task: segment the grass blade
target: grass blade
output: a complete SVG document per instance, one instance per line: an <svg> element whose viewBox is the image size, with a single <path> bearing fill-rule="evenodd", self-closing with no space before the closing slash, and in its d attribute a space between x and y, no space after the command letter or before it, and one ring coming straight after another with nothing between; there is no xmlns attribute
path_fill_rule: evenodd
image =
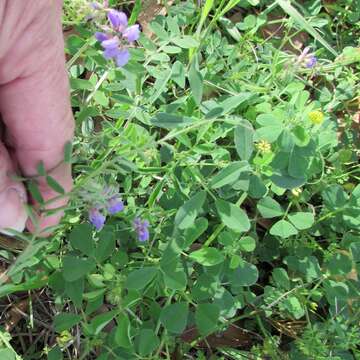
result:
<svg viewBox="0 0 360 360"><path fill-rule="evenodd" d="M202 27L212 8L214 3L214 0L206 0L206 1L202 9L201 16L200 20L199 25L196 32L197 32L198 35L201 31Z"/></svg>
<svg viewBox="0 0 360 360"><path fill-rule="evenodd" d="M339 55L337 53L330 45L317 31L314 27L310 25L306 19L299 13L297 9L293 7L289 1L285 0L276 0L279 6L295 21L306 31L311 35L319 42L330 52L335 56Z"/></svg>

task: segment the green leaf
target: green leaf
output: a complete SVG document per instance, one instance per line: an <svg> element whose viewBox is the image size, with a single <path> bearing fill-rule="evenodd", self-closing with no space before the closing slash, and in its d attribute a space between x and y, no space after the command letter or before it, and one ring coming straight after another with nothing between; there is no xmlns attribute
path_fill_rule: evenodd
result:
<svg viewBox="0 0 360 360"><path fill-rule="evenodd" d="M301 186L305 184L306 180L306 178L305 177L301 178L295 178L291 176L284 171L285 172L280 173L276 173L273 175L271 177L272 182L277 186L281 188L288 189L293 189Z"/></svg>
<svg viewBox="0 0 360 360"><path fill-rule="evenodd" d="M29 181L27 185L28 188L31 195L34 200L40 204L44 204L44 200L39 189L38 184L34 181Z"/></svg>
<svg viewBox="0 0 360 360"><path fill-rule="evenodd" d="M279 125L274 124L276 125L271 125L262 127L256 130L254 138L256 141L265 140L271 143L275 142L283 131L283 126L279 124Z"/></svg>
<svg viewBox="0 0 360 360"><path fill-rule="evenodd" d="M256 240L249 236L244 236L246 237L241 238L239 242L240 251L241 250L247 252L251 252L255 250L256 246Z"/></svg>
<svg viewBox="0 0 360 360"><path fill-rule="evenodd" d="M60 346L54 346L48 354L47 359L48 360L63 360L63 356L62 352L59 347ZM7 358L3 359L1 352L0 354L0 358L4 360L8 360Z"/></svg>
<svg viewBox="0 0 360 360"><path fill-rule="evenodd" d="M75 281L71 282L68 282L70 281L65 282L65 292L66 294L74 304L77 308L81 308L82 304L84 288L84 278L81 278Z"/></svg>
<svg viewBox="0 0 360 360"><path fill-rule="evenodd" d="M177 54L181 53L182 49L180 47L174 46L164 46L163 49L163 51L169 54Z"/></svg>
<svg viewBox="0 0 360 360"><path fill-rule="evenodd" d="M208 303L200 304L197 306L195 314L195 319L198 331L203 336L209 335L217 329L217 324L219 317L220 313L220 309L217 305Z"/></svg>
<svg viewBox="0 0 360 360"><path fill-rule="evenodd" d="M90 323L90 327L92 331L92 334L96 336L96 335L100 334L100 333L106 325L110 323L118 313L118 310L114 310L112 311L108 311L104 313L98 315L93 318Z"/></svg>
<svg viewBox="0 0 360 360"><path fill-rule="evenodd" d="M338 208L344 207L344 206L347 202L349 198L347 194L340 185L336 184L335 184L328 186L322 193L323 200L326 207L327 207L331 210L335 210Z"/></svg>
<svg viewBox="0 0 360 360"><path fill-rule="evenodd" d="M251 123L246 120L242 120L241 124L235 128L234 135L235 147L240 159L245 160L249 160L253 152L254 148L254 130Z"/></svg>
<svg viewBox="0 0 360 360"><path fill-rule="evenodd" d="M283 215L284 212L280 204L275 200L268 196L266 198L260 199L257 205L257 208L263 218L272 218L277 217Z"/></svg>
<svg viewBox="0 0 360 360"><path fill-rule="evenodd" d="M151 119L151 123L155 126L162 128L169 129L188 126L194 123L194 119L187 117L172 114L164 113L158 113L156 116Z"/></svg>
<svg viewBox="0 0 360 360"><path fill-rule="evenodd" d="M177 85L183 89L184 89L185 85L185 70L184 65L179 61L177 61L173 64L171 78L174 80Z"/></svg>
<svg viewBox="0 0 360 360"><path fill-rule="evenodd" d="M43 161L40 161L37 166L37 171L38 175L42 176L46 176L46 172Z"/></svg>
<svg viewBox="0 0 360 360"><path fill-rule="evenodd" d="M216 106L206 113L205 118L208 119L214 118L222 116L231 112L240 105L244 103L248 100L253 96L252 93L244 92L243 93L239 93L238 95L228 97L225 100L218 104ZM245 125L246 120L242 120L241 123Z"/></svg>
<svg viewBox="0 0 360 360"><path fill-rule="evenodd" d="M262 198L267 192L267 188L264 184L262 180L258 175L253 174L250 176L249 187L248 192L250 197L258 199L258 198Z"/></svg>
<svg viewBox="0 0 360 360"><path fill-rule="evenodd" d="M56 192L60 194L65 194L65 191L63 187L52 177L48 175L47 177L46 175L46 181L50 188L51 188Z"/></svg>
<svg viewBox="0 0 360 360"><path fill-rule="evenodd" d="M72 161L72 152L73 148L72 141L71 143L70 141L66 143L64 149L64 162L68 164L70 164Z"/></svg>
<svg viewBox="0 0 360 360"><path fill-rule="evenodd" d="M200 273L191 289L191 295L194 300L198 302L201 302L205 300L212 299L218 289L219 289L220 285L219 281L220 280L215 277L211 276L206 273Z"/></svg>
<svg viewBox="0 0 360 360"><path fill-rule="evenodd" d="M108 107L109 103L109 97L105 95L105 93L101 91L95 91L93 97L96 103L104 107Z"/></svg>
<svg viewBox="0 0 360 360"><path fill-rule="evenodd" d="M11 350L13 349L2 348L1 350L0 348L0 356L1 360L15 360L19 359L16 355L15 351Z"/></svg>
<svg viewBox="0 0 360 360"><path fill-rule="evenodd" d="M207 248L205 247L201 249L193 252L189 255L189 258L199 263L204 266L213 266L223 262L224 260L224 256L218 249L214 248Z"/></svg>
<svg viewBox="0 0 360 360"><path fill-rule="evenodd" d="M307 212L296 212L298 213L293 213L288 215L288 218L293 225L299 230L302 230L310 228L314 223L314 217L313 213Z"/></svg>
<svg viewBox="0 0 360 360"><path fill-rule="evenodd" d="M199 46L199 43L194 37L186 35L182 37L176 37L170 40L174 43L174 44L182 48L188 49L190 48L194 48Z"/></svg>
<svg viewBox="0 0 360 360"><path fill-rule="evenodd" d="M76 281L90 272L95 268L96 264L93 260L89 259L83 259L75 257L71 255L66 255L63 260L63 276L66 281Z"/></svg>
<svg viewBox="0 0 360 360"><path fill-rule="evenodd" d="M250 222L246 213L239 207L231 203L219 199L215 202L217 210L222 221L228 227L236 232L247 232L250 228Z"/></svg>
<svg viewBox="0 0 360 360"><path fill-rule="evenodd" d="M276 236L278 236L282 238L287 238L291 236L295 235L299 232L297 230L292 224L285 220L280 220L273 225L270 230L270 234Z"/></svg>
<svg viewBox="0 0 360 360"><path fill-rule="evenodd" d="M94 86L89 80L80 79L76 78L77 79L71 78L70 81L71 89L76 90L91 90L95 87Z"/></svg>
<svg viewBox="0 0 360 360"><path fill-rule="evenodd" d="M92 228L90 224L80 224L75 226L69 235L69 239L71 246L75 249L80 250L84 254L88 256L92 256L94 252L95 246L94 241L92 235Z"/></svg>
<svg viewBox="0 0 360 360"><path fill-rule="evenodd" d="M298 125L294 127L294 128L292 131L295 136L294 138L296 145L300 146L300 147L308 145L310 140L310 136L308 133L302 126Z"/></svg>
<svg viewBox="0 0 360 360"><path fill-rule="evenodd" d="M262 126L266 127L271 126L280 126L282 125L282 121L280 117L273 113L264 113L266 114L261 114L256 117L256 123L257 123Z"/></svg>
<svg viewBox="0 0 360 360"><path fill-rule="evenodd" d="M61 313L57 315L56 315L54 319L54 326L55 330L59 333L65 330L68 330L80 322L82 318L80 315L69 313Z"/></svg>
<svg viewBox="0 0 360 360"><path fill-rule="evenodd" d="M156 34L157 37L163 40L167 40L169 37L168 33L165 31L164 27L157 22L155 21L154 21L150 23L150 27L152 31Z"/></svg>
<svg viewBox="0 0 360 360"><path fill-rule="evenodd" d="M242 261L242 259L239 255L235 254L233 254L230 259L229 267L230 269L234 269L238 267Z"/></svg>
<svg viewBox="0 0 360 360"><path fill-rule="evenodd" d="M277 286L282 288L286 290L289 290L290 288L290 280L287 273L285 269L281 268L275 268L272 272L272 277L274 281Z"/></svg>
<svg viewBox="0 0 360 360"><path fill-rule="evenodd" d="M309 158L306 157L301 154L298 147L296 145L290 153L289 163L288 167L288 171L289 175L295 178L303 178L307 171L309 164Z"/></svg>
<svg viewBox="0 0 360 360"><path fill-rule="evenodd" d="M205 218L200 218L195 220L194 225L190 227L185 230L184 235L183 249L187 248L205 232L208 227L208 220Z"/></svg>
<svg viewBox="0 0 360 360"><path fill-rule="evenodd" d="M195 195L183 204L179 209L176 214L174 222L175 226L181 229L185 229L191 227L194 223L195 219L201 210L206 198L206 191L201 191Z"/></svg>
<svg viewBox="0 0 360 360"><path fill-rule="evenodd" d="M186 288L187 282L187 277L182 264L180 262L176 261L170 266L162 267L162 270L164 274L164 278L165 286L170 289L173 290L183 290Z"/></svg>
<svg viewBox="0 0 360 360"><path fill-rule="evenodd" d="M247 161L239 161L230 164L226 167L218 172L212 179L210 183L210 187L214 189L219 188L228 184L230 184L236 181L239 177L242 172L250 170L250 167Z"/></svg>
<svg viewBox="0 0 360 360"><path fill-rule="evenodd" d="M131 341L130 332L131 328L131 324L128 317L125 313L121 313L117 318L117 324L118 324L115 331L115 342L121 347L125 348L129 348L132 346Z"/></svg>
<svg viewBox="0 0 360 360"><path fill-rule="evenodd" d="M167 70L163 72L159 78L157 78L153 87L155 90L153 94L148 98L148 104L153 104L161 95L166 89L167 84L169 80L171 77L172 69L167 69Z"/></svg>
<svg viewBox="0 0 360 360"><path fill-rule="evenodd" d="M168 28L172 35L180 35L181 33L179 26L179 20L177 16L171 17L173 16L167 16L166 19L167 24Z"/></svg>
<svg viewBox="0 0 360 360"><path fill-rule="evenodd" d="M342 303L346 303L349 299L349 288L347 284L343 282L338 281L326 280L324 283L325 294L327 299L330 304L334 306L338 306L339 302Z"/></svg>
<svg viewBox="0 0 360 360"><path fill-rule="evenodd" d="M131 289L140 290L144 288L153 280L157 273L157 268L153 267L145 267L147 268L143 268L132 271L128 276L126 281L126 285L125 286L129 289Z"/></svg>
<svg viewBox="0 0 360 360"><path fill-rule="evenodd" d="M237 304L235 304L235 302L234 298L230 292L223 287L221 287L216 293L214 297L214 304L218 306L220 310L220 315L224 317L229 318L233 317L236 313L237 308Z"/></svg>
<svg viewBox="0 0 360 360"><path fill-rule="evenodd" d="M115 238L115 234L114 232L109 230L103 229L99 234L99 239L95 254L97 261L101 263L112 255L115 249L116 242Z"/></svg>
<svg viewBox="0 0 360 360"><path fill-rule="evenodd" d="M176 334L181 334L186 328L189 310L188 309L188 304L185 302L180 302L178 303L170 304L162 309L160 315L160 320L168 332Z"/></svg>
<svg viewBox="0 0 360 360"><path fill-rule="evenodd" d="M287 264L290 270L295 271L301 274L304 274L307 282L311 282L314 279L318 278L321 274L321 270L317 258L313 256L307 256L303 258L299 258L295 256L286 256L283 263Z"/></svg>
<svg viewBox="0 0 360 360"><path fill-rule="evenodd" d="M305 313L304 309L297 298L298 297L292 296L290 296L284 300L282 304L287 311L297 320L303 317Z"/></svg>
<svg viewBox="0 0 360 360"><path fill-rule="evenodd" d="M236 286L250 286L256 283L259 275L258 270L255 265L249 263L245 261L241 261L240 265L235 269L228 272L228 277L231 284L231 285Z"/></svg>
<svg viewBox="0 0 360 360"><path fill-rule="evenodd" d="M201 103L202 98L203 94L203 79L201 74L199 70L198 69L197 64L195 60L193 60L190 66L188 77L192 94L197 105L200 105Z"/></svg>
<svg viewBox="0 0 360 360"><path fill-rule="evenodd" d="M141 329L138 336L137 335L136 341L137 349L140 356L146 356L150 355L153 351L157 349L160 343L158 338L152 329Z"/></svg>
<svg viewBox="0 0 360 360"><path fill-rule="evenodd" d="M330 272L331 275L347 275L352 269L352 262L350 258L350 257L340 253L335 253L337 254L333 254L331 258L326 262L326 266Z"/></svg>

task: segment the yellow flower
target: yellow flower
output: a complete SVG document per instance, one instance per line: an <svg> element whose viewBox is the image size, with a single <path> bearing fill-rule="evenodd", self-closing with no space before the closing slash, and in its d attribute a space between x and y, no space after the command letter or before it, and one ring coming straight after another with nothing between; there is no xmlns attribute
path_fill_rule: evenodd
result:
<svg viewBox="0 0 360 360"><path fill-rule="evenodd" d="M71 341L73 338L71 334L68 330L63 330L56 338L56 340L58 344L61 348L65 347L67 343Z"/></svg>
<svg viewBox="0 0 360 360"><path fill-rule="evenodd" d="M302 189L300 188L295 188L291 190L291 192L294 196L298 197L302 192Z"/></svg>
<svg viewBox="0 0 360 360"><path fill-rule="evenodd" d="M265 140L260 140L256 145L257 150L262 154L270 153L271 151L271 144Z"/></svg>
<svg viewBox="0 0 360 360"><path fill-rule="evenodd" d="M322 124L322 123L324 120L324 113L318 110L314 110L314 111L309 112L308 117L309 115L309 118L313 124L318 125Z"/></svg>

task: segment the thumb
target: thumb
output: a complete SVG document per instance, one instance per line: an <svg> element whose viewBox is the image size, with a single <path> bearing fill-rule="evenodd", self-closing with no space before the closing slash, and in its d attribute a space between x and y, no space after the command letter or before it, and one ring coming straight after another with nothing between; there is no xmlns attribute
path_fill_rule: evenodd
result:
<svg viewBox="0 0 360 360"><path fill-rule="evenodd" d="M8 152L4 146L0 141L0 233L10 234L5 229L11 229L22 232L24 229L27 218L27 216L24 205L26 202L26 192L22 184L11 180L10 176L14 173L14 170Z"/></svg>
<svg viewBox="0 0 360 360"><path fill-rule="evenodd" d="M47 172L67 193L71 190L72 182L70 165L63 163L64 145L73 138L74 124L70 103L69 86L65 64L64 47L61 24L61 1L46 0L28 1L20 1L6 0L3 21L0 25L0 109L7 131L7 140L14 150L14 155L24 176L32 177L37 174L37 166L41 160ZM37 219L37 233L48 227L55 226L59 222L62 212L55 215L41 213ZM46 203L60 195L51 188L44 178L39 178L38 183L39 190ZM47 210L66 206L67 199L63 198L46 207ZM27 227L34 232L34 224L28 221ZM35 203L34 199L30 199L30 203ZM0 16L2 2L0 1Z"/></svg>

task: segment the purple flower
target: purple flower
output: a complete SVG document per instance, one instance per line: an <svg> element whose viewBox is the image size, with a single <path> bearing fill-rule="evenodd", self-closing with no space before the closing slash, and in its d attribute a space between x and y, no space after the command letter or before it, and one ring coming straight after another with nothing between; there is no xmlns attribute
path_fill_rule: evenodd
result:
<svg viewBox="0 0 360 360"><path fill-rule="evenodd" d="M139 241L144 242L148 240L149 240L149 233L148 226L149 228L149 223L147 220L143 220L143 222L140 218L136 217L134 221L134 228L138 236Z"/></svg>
<svg viewBox="0 0 360 360"><path fill-rule="evenodd" d="M121 49L123 50L119 50L116 56L116 63L118 67L121 67L127 64L130 58L130 54L128 50L126 49Z"/></svg>
<svg viewBox="0 0 360 360"><path fill-rule="evenodd" d="M309 55L311 56L308 56L306 60L305 65L308 68L312 68L316 65L317 61L317 58L313 55Z"/></svg>
<svg viewBox="0 0 360 360"><path fill-rule="evenodd" d="M105 41L109 39L109 36L106 34L102 32L96 32L95 34L95 38L100 42L101 42Z"/></svg>
<svg viewBox="0 0 360 360"><path fill-rule="evenodd" d="M110 199L109 198L107 209L110 214L113 215L124 210L124 204L122 200L116 196L115 196Z"/></svg>
<svg viewBox="0 0 360 360"><path fill-rule="evenodd" d="M139 39L140 31L138 23L127 28L123 33L123 37L125 38L131 43Z"/></svg>
<svg viewBox="0 0 360 360"><path fill-rule="evenodd" d="M108 28L107 33L101 32L96 32L95 37L101 44L104 49L103 55L107 60L112 59L116 62L117 66L121 67L125 65L129 62L130 56L128 46L138 39L140 35L140 29L138 24L133 25L128 27L128 19L125 13L113 9L109 9L107 15L112 28Z"/></svg>
<svg viewBox="0 0 360 360"><path fill-rule="evenodd" d="M308 68L312 68L316 65L317 61L317 59L313 53L310 53L310 47L305 47L297 59L297 64L304 66Z"/></svg>
<svg viewBox="0 0 360 360"><path fill-rule="evenodd" d="M127 48L120 48L120 39L116 36L110 38L106 33L96 32L95 37L101 42L101 46L104 48L103 55L106 60L113 59L116 61L117 66L121 67L127 64L130 58L130 54Z"/></svg>
<svg viewBox="0 0 360 360"><path fill-rule="evenodd" d="M118 10L111 9L108 13L108 18L114 30L121 32L125 31L125 28L126 30L128 24L128 20L126 14L122 12L116 11Z"/></svg>
<svg viewBox="0 0 360 360"><path fill-rule="evenodd" d="M107 59L116 58L117 55L119 51L119 39L116 37L114 37L107 40L101 42L101 45L104 49L103 56Z"/></svg>
<svg viewBox="0 0 360 360"><path fill-rule="evenodd" d="M98 208L91 208L89 212L89 218L90 222L94 225L97 230L101 230L105 223L106 217L100 212Z"/></svg>

